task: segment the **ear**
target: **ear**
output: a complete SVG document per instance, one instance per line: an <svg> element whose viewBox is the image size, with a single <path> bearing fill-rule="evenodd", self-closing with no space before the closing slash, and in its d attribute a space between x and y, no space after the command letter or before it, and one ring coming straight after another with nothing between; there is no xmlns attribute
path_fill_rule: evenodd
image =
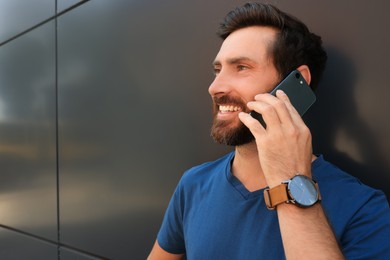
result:
<svg viewBox="0 0 390 260"><path fill-rule="evenodd" d="M302 65L298 67L297 70L301 73L305 80L308 84L309 86L311 82L311 75L309 67L306 65Z"/></svg>

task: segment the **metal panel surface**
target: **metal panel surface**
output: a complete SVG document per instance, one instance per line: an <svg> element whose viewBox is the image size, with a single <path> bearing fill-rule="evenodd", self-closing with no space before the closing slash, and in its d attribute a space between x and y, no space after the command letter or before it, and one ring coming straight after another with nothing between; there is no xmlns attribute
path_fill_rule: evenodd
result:
<svg viewBox="0 0 390 260"><path fill-rule="evenodd" d="M58 259L58 253L57 246L53 244L31 237L0 227L0 258L8 260L19 260L21 259L38 260L48 259L53 260Z"/></svg>
<svg viewBox="0 0 390 260"><path fill-rule="evenodd" d="M106 258L95 256L82 252L75 250L67 249L69 248L60 247L59 250L60 260L99 260L106 259Z"/></svg>
<svg viewBox="0 0 390 260"><path fill-rule="evenodd" d="M57 12L60 12L67 8L68 8L82 1L83 0L57 0Z"/></svg>
<svg viewBox="0 0 390 260"><path fill-rule="evenodd" d="M57 207L56 174L56 140L55 107L55 60L54 23L49 23L5 45L0 48L0 163L1 167L0 184L0 223L9 226L52 239L57 239Z"/></svg>
<svg viewBox="0 0 390 260"><path fill-rule="evenodd" d="M58 23L59 41L59 129L61 238L62 242L84 250L115 259L144 259L153 243L166 206L177 182L185 169L195 164L215 158L227 149L215 145L208 135L211 118L211 107L207 89L212 79L211 66L219 42L209 21L217 25L212 13L203 8L207 1L193 1L187 4L180 1L151 2L107 1L90 1L60 18Z"/></svg>
<svg viewBox="0 0 390 260"><path fill-rule="evenodd" d="M55 0L36 0L32 1L18 0L0 0L0 43L1 43L18 34L30 28L46 19L55 14Z"/></svg>

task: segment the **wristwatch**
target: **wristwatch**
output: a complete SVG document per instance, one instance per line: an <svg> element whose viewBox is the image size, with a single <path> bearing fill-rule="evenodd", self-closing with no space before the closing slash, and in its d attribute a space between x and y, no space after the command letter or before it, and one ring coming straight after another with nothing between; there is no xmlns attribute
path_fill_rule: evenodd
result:
<svg viewBox="0 0 390 260"><path fill-rule="evenodd" d="M300 207L305 208L312 206L321 200L318 184L313 180L306 176L302 175L298 173L294 177L287 181L281 182L283 183L270 189L268 188L264 190L264 198L267 208L271 210L275 210L276 206L282 203L287 203L295 205Z"/></svg>

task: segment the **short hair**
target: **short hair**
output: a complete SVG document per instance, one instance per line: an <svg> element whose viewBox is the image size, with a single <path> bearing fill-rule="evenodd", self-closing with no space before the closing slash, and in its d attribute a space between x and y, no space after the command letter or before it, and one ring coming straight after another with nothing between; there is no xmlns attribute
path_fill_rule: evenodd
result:
<svg viewBox="0 0 390 260"><path fill-rule="evenodd" d="M232 33L239 29L254 26L268 26L277 29L278 31L275 41L270 47L271 57L276 68L282 79L286 76L293 70L304 64L309 67L311 74L311 88L316 90L326 65L327 55L322 45L321 37L310 32L305 24L295 17L280 10L273 5L260 3L247 3L241 7L237 7L226 15L223 21L220 25L217 34L224 40Z"/></svg>

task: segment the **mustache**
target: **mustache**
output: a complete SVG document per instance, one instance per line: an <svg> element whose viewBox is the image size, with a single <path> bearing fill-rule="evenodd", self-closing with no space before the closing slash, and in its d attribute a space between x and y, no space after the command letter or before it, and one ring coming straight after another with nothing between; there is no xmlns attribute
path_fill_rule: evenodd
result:
<svg viewBox="0 0 390 260"><path fill-rule="evenodd" d="M225 95L223 96L215 96L213 97L213 101L215 105L222 105L226 104L238 106L242 107L244 109L246 108L246 104L247 102L240 98L236 97L228 96L229 95Z"/></svg>

